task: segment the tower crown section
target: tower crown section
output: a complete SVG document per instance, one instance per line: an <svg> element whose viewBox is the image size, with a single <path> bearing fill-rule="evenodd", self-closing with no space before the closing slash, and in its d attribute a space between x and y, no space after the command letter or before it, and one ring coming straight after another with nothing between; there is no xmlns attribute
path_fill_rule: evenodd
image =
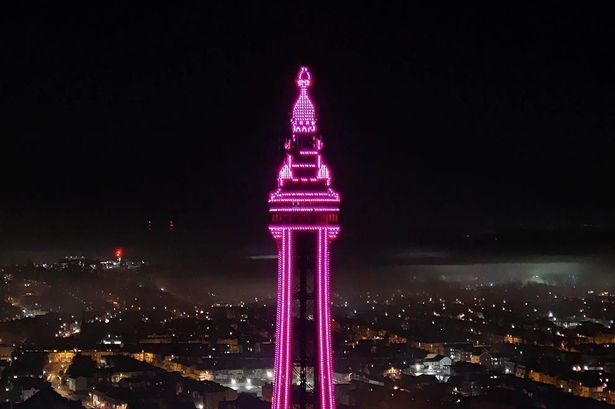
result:
<svg viewBox="0 0 615 409"><path fill-rule="evenodd" d="M332 187L332 175L323 158L323 142L317 131L317 116L316 109L309 95L309 90L313 82L311 73L307 67L301 67L296 78L296 83L298 90L298 95L293 108L291 120L291 137L285 141L285 158L279 170L277 180L277 189L269 195L269 209L271 216L272 227L281 225L316 226L338 225L340 196Z"/></svg>

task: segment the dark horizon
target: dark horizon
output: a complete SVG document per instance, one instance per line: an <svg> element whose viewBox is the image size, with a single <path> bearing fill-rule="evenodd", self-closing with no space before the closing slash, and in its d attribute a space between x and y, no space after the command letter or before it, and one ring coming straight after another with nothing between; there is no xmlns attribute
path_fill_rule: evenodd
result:
<svg viewBox="0 0 615 409"><path fill-rule="evenodd" d="M4 117L0 127L4 138L2 171L5 176L4 197L0 205L0 261L48 258L68 252L101 257L122 245L143 259L184 258L189 266L209 263L227 272L249 256L271 254L274 245L267 233L266 195L273 187L283 139L289 132L289 113L294 93L293 78L300 64L310 65L315 77L314 93L326 152L343 199L339 264L351 266L359 248L360 260L386 266L391 255L408 249L445 252L456 262L549 255L572 256L609 255L615 242L615 216L610 188L614 130L612 96L614 67L609 41L615 30L608 20L613 8L544 3L506 8L404 10L385 6L357 9L294 5L292 10L251 8L142 11L125 8L63 12L50 5L28 13L15 12L3 26L6 57L0 88ZM176 223L176 232L165 231L169 219ZM147 221L152 220L154 233L147 232Z"/></svg>

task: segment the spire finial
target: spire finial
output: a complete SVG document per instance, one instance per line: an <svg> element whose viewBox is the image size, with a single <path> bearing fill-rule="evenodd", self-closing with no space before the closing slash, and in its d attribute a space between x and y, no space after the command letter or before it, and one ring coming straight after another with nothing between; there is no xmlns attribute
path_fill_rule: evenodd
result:
<svg viewBox="0 0 615 409"><path fill-rule="evenodd" d="M308 89L311 85L312 77L307 67L301 66L296 80L299 90L299 95L295 103L291 121L293 132L294 134L301 133L312 133L316 131L316 112L313 104L308 95Z"/></svg>
<svg viewBox="0 0 615 409"><path fill-rule="evenodd" d="M297 85L302 89L310 86L311 84L311 75L308 68L304 66L301 66L299 72L297 79Z"/></svg>

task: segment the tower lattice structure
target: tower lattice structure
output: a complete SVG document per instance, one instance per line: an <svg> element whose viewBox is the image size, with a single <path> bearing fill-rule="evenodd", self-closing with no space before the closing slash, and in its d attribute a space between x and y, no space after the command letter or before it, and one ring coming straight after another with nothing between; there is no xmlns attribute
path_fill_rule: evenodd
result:
<svg viewBox="0 0 615 409"><path fill-rule="evenodd" d="M276 241L278 250L278 272L276 342L273 396L273 409L289 409L296 405L303 409L307 407L309 392L313 390L314 406L323 409L334 409L333 360L331 321L330 254L331 244L339 233L339 215L340 195L333 189L331 173L323 158L323 143L318 130L316 110L309 94L313 81L309 69L301 66L297 78L298 96L293 108L291 122L292 135L284 142L285 156L277 177L277 188L269 195L270 231ZM294 397L293 390L299 392Z"/></svg>

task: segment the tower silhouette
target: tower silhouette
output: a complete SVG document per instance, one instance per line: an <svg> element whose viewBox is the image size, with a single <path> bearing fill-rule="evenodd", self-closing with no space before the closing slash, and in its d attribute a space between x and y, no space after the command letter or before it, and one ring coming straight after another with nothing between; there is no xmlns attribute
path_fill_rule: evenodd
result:
<svg viewBox="0 0 615 409"><path fill-rule="evenodd" d="M297 77L298 96L293 108L291 121L292 134L284 143L285 157L277 177L277 188L269 195L269 210L271 217L270 231L277 243L278 253L278 280L276 342L273 397L273 409L289 409L295 404L302 408L307 407L308 395L313 390L319 409L335 409L332 348L330 273L330 245L339 233L339 212L340 196L332 187L331 175L322 155L323 143L318 131L316 110L309 96L312 77L307 67L301 67ZM293 378L298 380L298 396L293 396Z"/></svg>

